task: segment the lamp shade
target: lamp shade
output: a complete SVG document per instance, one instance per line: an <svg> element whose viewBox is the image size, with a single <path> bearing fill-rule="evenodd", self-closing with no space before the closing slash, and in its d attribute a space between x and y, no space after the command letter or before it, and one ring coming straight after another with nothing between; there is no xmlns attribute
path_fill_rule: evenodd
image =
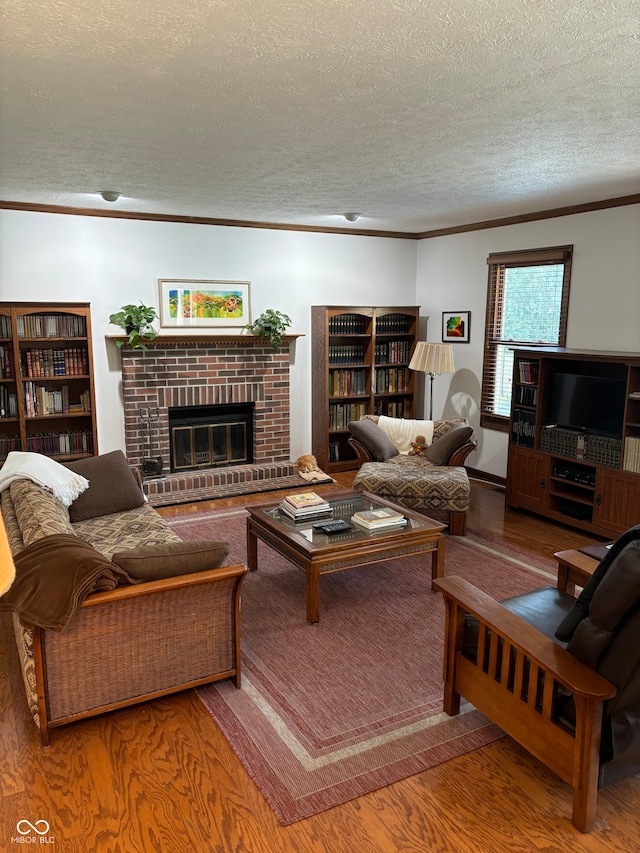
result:
<svg viewBox="0 0 640 853"><path fill-rule="evenodd" d="M419 341L416 345L413 355L409 364L410 369L426 373L436 374L451 373L455 372L453 353L452 345L447 343L434 343Z"/></svg>

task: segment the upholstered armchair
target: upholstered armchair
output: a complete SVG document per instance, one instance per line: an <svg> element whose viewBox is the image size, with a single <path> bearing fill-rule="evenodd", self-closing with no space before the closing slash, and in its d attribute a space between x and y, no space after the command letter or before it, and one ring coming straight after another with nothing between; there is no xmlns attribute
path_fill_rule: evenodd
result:
<svg viewBox="0 0 640 853"><path fill-rule="evenodd" d="M399 505L422 513L448 525L450 534L465 535L467 515L470 498L470 486L467 472L463 466L467 455L477 447L472 429L465 419L424 421L366 416L360 420L347 424L351 434L348 442L355 452L361 465L352 486L388 499ZM420 435L426 439L427 446L423 455L413 455L411 443Z"/></svg>
<svg viewBox="0 0 640 853"><path fill-rule="evenodd" d="M445 676L444 710L452 716L459 712L461 695L574 788L572 822L582 832L591 830L595 822L597 789L640 771L640 541L640 525L626 532L614 545L591 577L573 578L586 584L578 599L559 589L547 587L499 603L460 577L450 576L436 580L433 587L443 593L446 605Z"/></svg>

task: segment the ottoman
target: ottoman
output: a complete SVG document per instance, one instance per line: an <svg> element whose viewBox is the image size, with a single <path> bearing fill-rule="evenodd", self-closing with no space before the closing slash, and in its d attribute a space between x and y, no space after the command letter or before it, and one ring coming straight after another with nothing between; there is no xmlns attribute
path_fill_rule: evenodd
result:
<svg viewBox="0 0 640 853"><path fill-rule="evenodd" d="M435 466L423 458L400 455L383 462L364 462L353 482L353 487L384 497L399 505L422 513L438 521L448 524L450 534L465 535L467 515L470 499L470 483L465 467L445 466Z"/></svg>

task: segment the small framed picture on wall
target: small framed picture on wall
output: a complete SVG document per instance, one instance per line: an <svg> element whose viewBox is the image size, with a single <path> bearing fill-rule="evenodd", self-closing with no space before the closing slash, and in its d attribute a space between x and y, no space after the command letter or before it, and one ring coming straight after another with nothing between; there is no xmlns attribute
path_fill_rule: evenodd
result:
<svg viewBox="0 0 640 853"><path fill-rule="evenodd" d="M468 311L451 311L442 313L442 341L452 343L465 343L470 341L470 319L471 313Z"/></svg>

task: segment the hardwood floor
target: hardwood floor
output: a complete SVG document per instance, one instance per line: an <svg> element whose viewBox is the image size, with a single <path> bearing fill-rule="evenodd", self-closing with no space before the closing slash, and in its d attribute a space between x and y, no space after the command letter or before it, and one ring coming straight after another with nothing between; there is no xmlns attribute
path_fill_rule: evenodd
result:
<svg viewBox="0 0 640 853"><path fill-rule="evenodd" d="M288 827L281 827L192 690L52 731L51 746L41 750L26 704L8 614L2 614L0 656L0 851L18 850L18 821L49 822L50 850L83 853L214 853L427 853L500 853L504 851L577 851L587 853L637 853L640 834L640 776L627 779L599 792L597 829L582 836L570 824L571 790L508 738ZM469 527L544 556L597 539L521 512L505 511L503 491L495 486L474 482ZM268 494L210 502L216 507L269 500ZM200 505L162 509L164 515L204 509ZM338 484L349 487L353 475L340 475Z"/></svg>

